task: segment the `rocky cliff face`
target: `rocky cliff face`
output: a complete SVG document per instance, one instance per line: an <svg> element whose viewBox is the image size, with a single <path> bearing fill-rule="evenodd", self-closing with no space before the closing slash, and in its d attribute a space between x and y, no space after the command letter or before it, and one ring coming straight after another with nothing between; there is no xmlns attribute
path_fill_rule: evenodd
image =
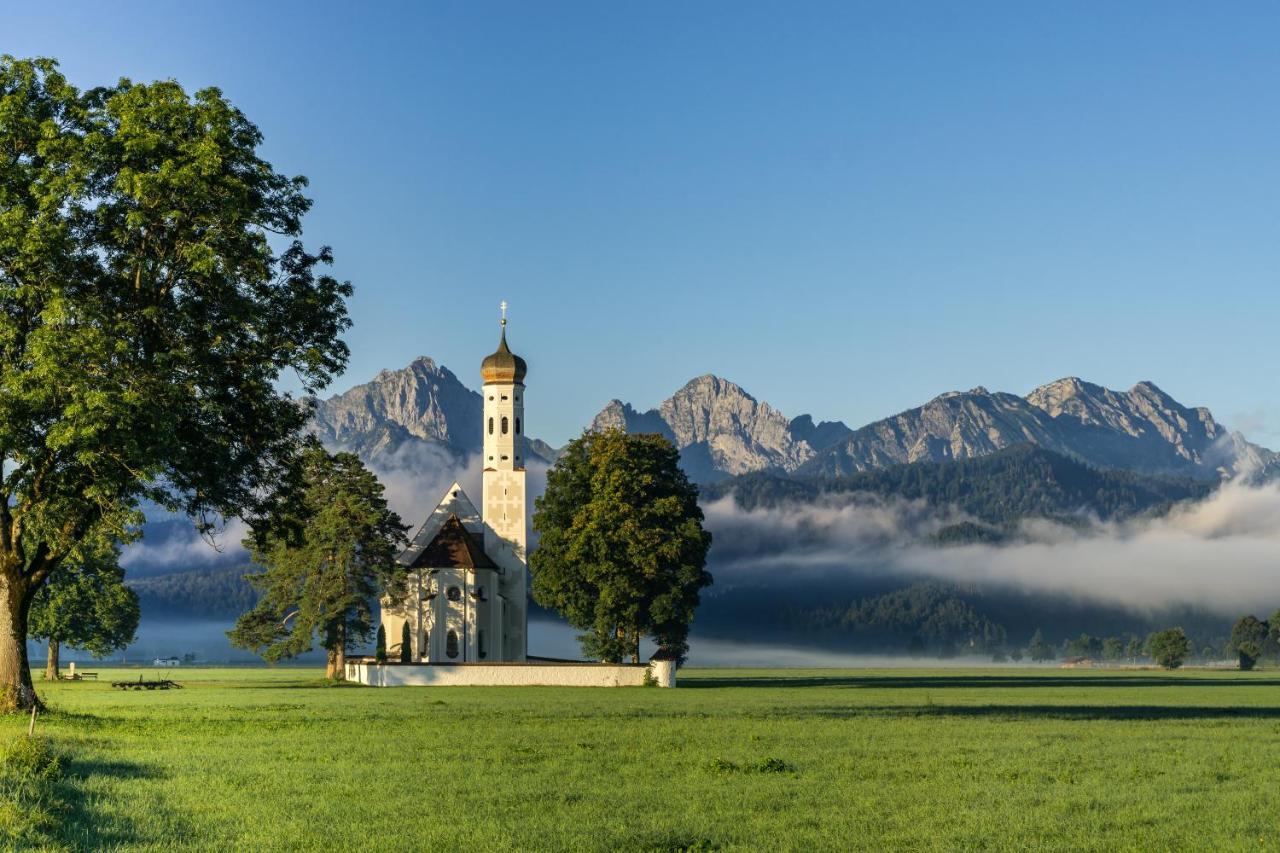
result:
<svg viewBox="0 0 1280 853"><path fill-rule="evenodd" d="M1146 473L1211 479L1273 465L1277 454L1252 444L1218 424L1207 409L1184 407L1148 381L1121 393L1071 377L1037 388L1024 398L979 388L943 395L918 408L863 427L844 440L817 455L799 473L832 476L922 460L962 459L985 455L1020 442L1037 445L1101 468L1122 468Z"/></svg>
<svg viewBox="0 0 1280 853"><path fill-rule="evenodd" d="M614 399L593 419L591 430L619 428L632 432L656 432L669 438L681 451L681 464L693 481L710 482L727 476L757 471L794 472L821 449L851 433L843 424L823 423L816 426L807 414L792 421L766 403L757 400L736 384L708 374L691 380L656 409L642 412Z"/></svg>
<svg viewBox="0 0 1280 853"><path fill-rule="evenodd" d="M313 420L313 431L326 445L348 449L367 459L375 458L414 439L447 444L461 451L478 451L481 446L482 399L480 394L464 386L452 372L426 357L420 357L402 370L383 370L371 381L317 403Z"/></svg>

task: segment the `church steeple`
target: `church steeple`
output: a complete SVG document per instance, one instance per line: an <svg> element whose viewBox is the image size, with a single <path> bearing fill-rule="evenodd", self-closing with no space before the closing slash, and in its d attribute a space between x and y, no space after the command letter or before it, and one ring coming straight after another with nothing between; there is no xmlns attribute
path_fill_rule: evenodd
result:
<svg viewBox="0 0 1280 853"><path fill-rule="evenodd" d="M481 373L484 383L522 383L527 371L527 366L524 360L510 351L505 335L507 324L506 312L507 304L504 300L501 304L502 312L500 341L497 350L482 361Z"/></svg>
<svg viewBox="0 0 1280 853"><path fill-rule="evenodd" d="M526 655L527 597L525 548L527 540L526 497L526 450L524 422L525 361L511 352L506 341L506 301L502 305L501 333L498 349L482 361L483 433L482 514L485 530L485 551L502 569L501 593L505 599L502 660L524 660Z"/></svg>

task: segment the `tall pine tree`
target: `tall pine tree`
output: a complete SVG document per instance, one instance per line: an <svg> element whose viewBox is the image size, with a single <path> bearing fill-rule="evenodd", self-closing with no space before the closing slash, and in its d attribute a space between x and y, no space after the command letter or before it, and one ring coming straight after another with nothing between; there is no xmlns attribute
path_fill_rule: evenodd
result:
<svg viewBox="0 0 1280 853"><path fill-rule="evenodd" d="M235 646L254 651L270 662L292 657L310 650L316 641L328 652L326 674L330 678L344 678L347 645L370 640L374 632L372 603L381 593L398 590L404 578L394 559L407 529L383 498L383 487L353 453L330 454L313 442L303 454L302 480L280 514L254 528L245 543L264 572L246 576L263 594L256 607L242 615L228 635Z"/></svg>

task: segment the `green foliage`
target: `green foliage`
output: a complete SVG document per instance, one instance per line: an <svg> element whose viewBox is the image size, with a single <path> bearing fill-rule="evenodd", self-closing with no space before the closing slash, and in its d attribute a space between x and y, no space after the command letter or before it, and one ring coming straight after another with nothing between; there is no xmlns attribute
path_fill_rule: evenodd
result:
<svg viewBox="0 0 1280 853"><path fill-rule="evenodd" d="M1263 652L1269 633L1269 625L1252 615L1246 615L1237 621L1233 627L1228 645L1238 656L1239 668L1246 671L1253 669Z"/></svg>
<svg viewBox="0 0 1280 853"><path fill-rule="evenodd" d="M585 654L614 662L629 656L638 662L640 638L651 635L663 651L681 660L687 652L687 637L702 589L713 581L704 567L712 536L703 529L697 489L678 466L678 453L672 444L660 435L629 435L617 430L585 434L571 443L548 474L546 493L537 500L533 521L541 542L530 558L533 598L541 605L558 611L573 627L586 631L581 637Z"/></svg>
<svg viewBox="0 0 1280 853"><path fill-rule="evenodd" d="M1152 633L1148 638L1146 644L1146 652L1161 666L1167 669L1175 669L1181 666L1190 654L1191 646L1189 639L1181 628L1174 628Z"/></svg>
<svg viewBox="0 0 1280 853"><path fill-rule="evenodd" d="M1109 637L1102 643L1102 657L1108 661L1118 661L1124 657L1125 647L1124 641L1116 637Z"/></svg>
<svg viewBox="0 0 1280 853"><path fill-rule="evenodd" d="M270 662L292 657L310 650L317 635L323 648L330 652L331 669L349 642L366 641L373 635L372 600L383 591L394 591L403 580L403 570L393 562L399 545L404 541L405 526L387 504L377 478L351 453L330 454L314 443L303 454L303 482L294 502L283 507L280 515L253 529L245 544L265 571L248 578L263 594L255 608L242 615L228 635L234 645L254 651Z"/></svg>
<svg viewBox="0 0 1280 853"><path fill-rule="evenodd" d="M939 462L919 462L833 478L795 479L769 474L750 474L721 481L706 488L705 497L710 501L730 494L745 509L813 500L824 494L861 493L926 501L930 506L959 508L985 524L963 523L945 528L934 537L937 544L993 543L1004 539L1001 529L1027 517L1045 517L1076 525L1081 509L1091 511L1106 520L1165 510L1173 502L1206 497L1213 486L1192 480L1156 477L1125 471L1095 469L1041 448L1022 444L985 457Z"/></svg>
<svg viewBox="0 0 1280 853"><path fill-rule="evenodd" d="M1070 656L1095 659L1101 657L1103 645L1101 638L1093 637L1087 634L1082 634L1077 638L1070 641L1067 646L1066 653Z"/></svg>
<svg viewBox="0 0 1280 853"><path fill-rule="evenodd" d="M262 571L254 565L240 566L198 570L188 570L150 577L131 579L126 584L138 594L140 604L149 619L160 615L180 617L217 618L233 618L255 606L260 596L245 576Z"/></svg>
<svg viewBox="0 0 1280 853"><path fill-rule="evenodd" d="M375 658L378 663L385 663L387 660L387 653L386 634L384 626L379 624L376 631L375 652Z"/></svg>
<svg viewBox="0 0 1280 853"><path fill-rule="evenodd" d="M929 652L954 654L956 648L977 653L990 653L1003 648L1006 641L1005 629L982 614L961 596L959 589L951 585L934 582L922 582L884 594L862 598L847 606L834 606L791 611L790 622L796 629L840 637L847 643L869 650L894 651L906 650L915 656Z"/></svg>
<svg viewBox="0 0 1280 853"><path fill-rule="evenodd" d="M215 88L188 94L173 80L144 85L127 80L83 93L68 83L51 60L22 60L3 55L0 59L0 329L0 441L6 465L0 484L0 580L11 593L0 611L0 682L31 686L25 655L25 621L31 597L77 547L96 537L129 538L143 497L206 522L210 514L254 517L266 513L273 486L290 471L308 410L278 388L277 379L288 370L307 394L319 389L344 366L349 352L337 337L348 325L344 302L351 287L316 271L332 261L328 248L310 254L297 239L310 202L303 194L305 178L283 176L257 154L262 134ZM270 235L286 238L277 253Z"/></svg>
<svg viewBox="0 0 1280 853"><path fill-rule="evenodd" d="M1028 647L1028 654L1031 660L1035 662L1045 662L1055 659L1055 654L1053 648L1044 638L1042 631L1038 629L1034 633Z"/></svg>
<svg viewBox="0 0 1280 853"><path fill-rule="evenodd" d="M124 584L124 569L118 564L119 549L115 542L97 542L78 549L36 594L30 610L29 632L32 637L54 641L62 645L83 649L100 658L133 643L140 616L138 595Z"/></svg>
<svg viewBox="0 0 1280 853"><path fill-rule="evenodd" d="M59 789L62 773L61 761L45 739L19 736L0 742L0 848L14 850L38 849L50 843L50 836L66 806Z"/></svg>

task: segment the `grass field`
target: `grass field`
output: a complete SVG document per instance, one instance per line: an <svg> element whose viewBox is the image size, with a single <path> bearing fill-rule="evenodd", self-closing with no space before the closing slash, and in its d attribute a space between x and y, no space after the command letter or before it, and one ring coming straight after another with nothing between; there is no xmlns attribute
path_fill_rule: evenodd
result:
<svg viewBox="0 0 1280 853"><path fill-rule="evenodd" d="M440 688L327 687L311 669L171 670L186 689L156 693L112 691L106 682L43 685L53 711L39 720L38 731L65 761L47 841L55 848L444 850L449 849L1052 849L1057 850L1280 849L1280 678L1271 673L1028 670L780 671L682 671L680 689ZM0 745L25 737L27 720L0 718Z"/></svg>

